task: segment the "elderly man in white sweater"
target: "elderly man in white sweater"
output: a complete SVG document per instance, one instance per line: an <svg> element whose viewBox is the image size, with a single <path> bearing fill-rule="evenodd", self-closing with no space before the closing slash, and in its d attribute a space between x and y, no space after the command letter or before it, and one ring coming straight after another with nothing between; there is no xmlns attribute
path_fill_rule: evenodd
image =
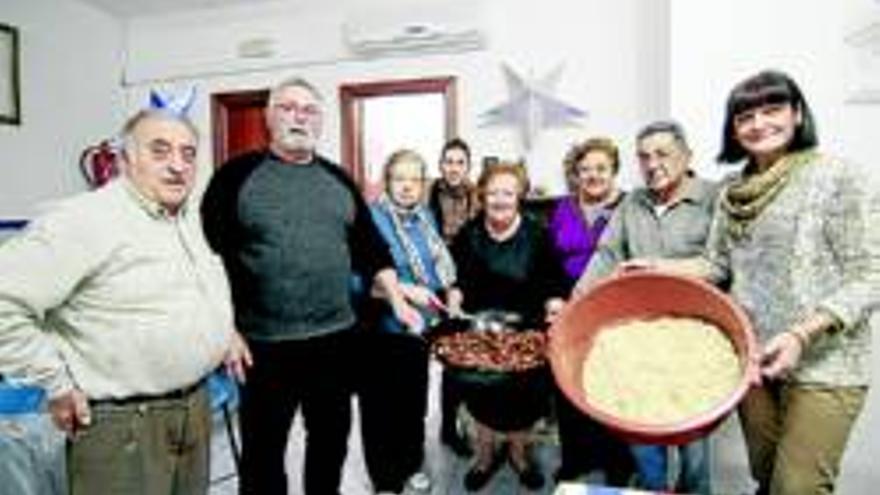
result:
<svg viewBox="0 0 880 495"><path fill-rule="evenodd" d="M123 177L100 189L62 201L0 249L0 374L45 388L54 424L69 435L68 467L71 494L121 493L130 494L203 494L207 492L209 459L210 415L204 377L225 360L240 367L250 357L233 328L229 295L222 266L207 248L198 225L198 209L188 203L196 172L197 133L185 115L161 104L133 115L124 128Z"/></svg>

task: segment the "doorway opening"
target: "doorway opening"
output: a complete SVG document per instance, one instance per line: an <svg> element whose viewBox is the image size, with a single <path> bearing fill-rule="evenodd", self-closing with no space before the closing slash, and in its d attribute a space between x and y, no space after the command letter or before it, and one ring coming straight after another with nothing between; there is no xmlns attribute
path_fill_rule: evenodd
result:
<svg viewBox="0 0 880 495"><path fill-rule="evenodd" d="M342 132L341 148L342 162L370 199L382 189L381 172L385 159L393 152L404 147L417 151L429 164L435 161L445 141L457 135L457 120L456 77L444 77L343 84L339 91Z"/></svg>

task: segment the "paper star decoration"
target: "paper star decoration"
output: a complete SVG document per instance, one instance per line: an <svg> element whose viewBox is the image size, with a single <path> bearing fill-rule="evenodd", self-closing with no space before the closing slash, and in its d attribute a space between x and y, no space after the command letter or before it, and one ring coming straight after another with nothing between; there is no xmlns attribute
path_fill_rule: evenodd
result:
<svg viewBox="0 0 880 495"><path fill-rule="evenodd" d="M588 113L553 96L563 69L562 63L540 79L525 79L504 63L503 69L510 96L508 101L492 108L482 114L483 126L513 126L518 128L524 149L529 152L540 131L545 128L564 127L577 123L577 119L585 117Z"/></svg>

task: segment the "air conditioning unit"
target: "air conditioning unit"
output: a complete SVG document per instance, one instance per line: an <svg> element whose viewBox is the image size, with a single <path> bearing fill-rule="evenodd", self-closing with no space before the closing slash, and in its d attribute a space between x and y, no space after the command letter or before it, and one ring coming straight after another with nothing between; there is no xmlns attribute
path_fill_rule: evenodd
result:
<svg viewBox="0 0 880 495"><path fill-rule="evenodd" d="M367 9L352 13L343 24L343 31L346 45L352 53L360 57L370 58L388 55L433 52L449 53L485 49L487 42L484 5L479 1L465 2L454 1L441 3Z"/></svg>

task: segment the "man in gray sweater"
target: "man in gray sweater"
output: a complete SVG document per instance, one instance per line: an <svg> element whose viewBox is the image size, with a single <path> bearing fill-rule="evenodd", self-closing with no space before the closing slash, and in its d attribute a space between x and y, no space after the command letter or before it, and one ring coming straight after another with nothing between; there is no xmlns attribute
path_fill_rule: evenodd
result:
<svg viewBox="0 0 880 495"><path fill-rule="evenodd" d="M315 145L322 129L323 101L318 91L303 79L289 79L272 89L265 113L270 133L269 149L240 156L223 165L211 180L201 209L207 240L224 260L233 290L236 324L248 343L254 359L243 390L240 420L243 447L240 494L274 495L288 493L284 462L289 429L297 409L302 408L307 436L304 482L306 495L327 495L338 493L350 425L353 337L356 318L349 287L355 272L385 293L397 318L414 330L424 325L419 314L402 296L388 249L374 226L368 208L354 183L339 166L316 154Z"/></svg>

